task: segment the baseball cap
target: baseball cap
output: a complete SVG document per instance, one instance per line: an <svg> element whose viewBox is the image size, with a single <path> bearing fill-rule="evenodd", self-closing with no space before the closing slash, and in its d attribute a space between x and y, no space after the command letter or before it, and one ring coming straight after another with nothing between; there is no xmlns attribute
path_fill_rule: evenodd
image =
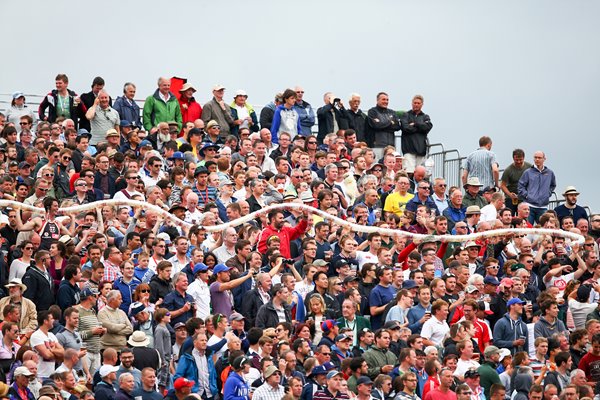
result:
<svg viewBox="0 0 600 400"><path fill-rule="evenodd" d="M186 387L193 387L195 383L191 380L189 380L183 377L179 377L181 378L176 379L173 385L174 389L176 390L180 390Z"/></svg>
<svg viewBox="0 0 600 400"><path fill-rule="evenodd" d="M475 369L470 369L466 371L464 375L465 378L473 378L478 377L480 376L479 372Z"/></svg>
<svg viewBox="0 0 600 400"><path fill-rule="evenodd" d="M501 285L500 284L500 283L496 277L492 276L486 276L484 279L484 284L491 284L495 286Z"/></svg>
<svg viewBox="0 0 600 400"><path fill-rule="evenodd" d="M352 340L352 338L346 334L340 334L335 337L335 342L348 340Z"/></svg>
<svg viewBox="0 0 600 400"><path fill-rule="evenodd" d="M223 85L219 84L215 84L212 89L214 91L223 90L221 89L226 89Z"/></svg>
<svg viewBox="0 0 600 400"><path fill-rule="evenodd" d="M414 280L407 280L403 282L402 288L407 290L412 289L418 287L418 286Z"/></svg>
<svg viewBox="0 0 600 400"><path fill-rule="evenodd" d="M146 308L145 304L144 304L140 302L134 302L131 306L130 312L132 317L134 317L141 312L143 312Z"/></svg>
<svg viewBox="0 0 600 400"><path fill-rule="evenodd" d="M505 358L512 355L510 351L511 350L509 350L505 348L501 348L499 354L500 352L500 358L499 360L500 362Z"/></svg>
<svg viewBox="0 0 600 400"><path fill-rule="evenodd" d="M226 272L230 270L230 268L223 264L217 264L213 269L213 273L216 274L223 272Z"/></svg>
<svg viewBox="0 0 600 400"><path fill-rule="evenodd" d="M335 262L334 268L337 269L341 268L347 265L349 265L349 263L348 261L344 259L341 259Z"/></svg>
<svg viewBox="0 0 600 400"><path fill-rule="evenodd" d="M237 312L233 312L229 317L228 319L230 323L233 321L240 321L245 319L245 317L241 314Z"/></svg>
<svg viewBox="0 0 600 400"><path fill-rule="evenodd" d="M237 90L234 97L242 96L246 96L247 98L247 93L243 90Z"/></svg>
<svg viewBox="0 0 600 400"><path fill-rule="evenodd" d="M140 148L150 147L151 148L153 147L151 142L147 140L142 140L140 144Z"/></svg>
<svg viewBox="0 0 600 400"><path fill-rule="evenodd" d="M509 307L516 304L524 304L526 303L522 300L518 298L511 298L507 303L507 307Z"/></svg>
<svg viewBox="0 0 600 400"><path fill-rule="evenodd" d="M362 376L357 379L356 384L358 386L363 384L368 385L372 385L373 383L373 381L367 376Z"/></svg>
<svg viewBox="0 0 600 400"><path fill-rule="evenodd" d="M513 280L510 278L506 278L508 277L504 278L500 281L500 285L504 287L509 287L509 288L513 286Z"/></svg>
<svg viewBox="0 0 600 400"><path fill-rule="evenodd" d="M525 268L525 265L521 263L518 263L511 266L511 271L514 272L520 269Z"/></svg>
<svg viewBox="0 0 600 400"><path fill-rule="evenodd" d="M310 376L323 375L327 374L327 371L325 367L326 366L320 365L316 366L312 369L312 371L306 376Z"/></svg>
<svg viewBox="0 0 600 400"><path fill-rule="evenodd" d="M171 160L177 160L175 159L185 160L185 157L183 153L179 151L175 151L172 156L168 158Z"/></svg>
<svg viewBox="0 0 600 400"><path fill-rule="evenodd" d="M400 329L401 327L399 322L394 320L393 320L386 322L383 327L385 329L395 330L396 329Z"/></svg>
<svg viewBox="0 0 600 400"><path fill-rule="evenodd" d="M343 283L345 285L351 282L359 281L360 279L356 276L346 276L348 277L344 278Z"/></svg>
<svg viewBox="0 0 600 400"><path fill-rule="evenodd" d="M83 289L80 294L80 298L83 299L87 298L91 296L96 296L98 295L97 291L95 291L88 287L87 287Z"/></svg>
<svg viewBox="0 0 600 400"><path fill-rule="evenodd" d="M16 368L13 374L13 376L27 376L27 377L35 375L31 372L30 372L28 368L24 366L22 366Z"/></svg>
<svg viewBox="0 0 600 400"><path fill-rule="evenodd" d="M500 349L497 347L492 345L487 347L486 348L484 352L485 357L489 357L494 354L498 353L498 354L500 353Z"/></svg>
<svg viewBox="0 0 600 400"><path fill-rule="evenodd" d="M31 166L30 164L25 161L23 161L19 163L18 166L19 169L28 168L32 167Z"/></svg>
<svg viewBox="0 0 600 400"><path fill-rule="evenodd" d="M106 365L102 365L100 368L99 373L102 379L103 378L107 376L111 373L113 372L117 372L119 368L118 366Z"/></svg>
<svg viewBox="0 0 600 400"><path fill-rule="evenodd" d="M328 263L326 261L321 259L317 259L311 264L316 267L323 267L328 265Z"/></svg>
<svg viewBox="0 0 600 400"><path fill-rule="evenodd" d="M196 274L200 272L204 272L208 270L208 266L206 264L202 263L197 263L194 267L193 271L195 275Z"/></svg>
<svg viewBox="0 0 600 400"><path fill-rule="evenodd" d="M476 286L472 285L468 285L465 290L468 294L473 293L476 291L480 291L479 290Z"/></svg>
<svg viewBox="0 0 600 400"><path fill-rule="evenodd" d="M16 100L17 99L21 97L25 97L24 93L21 91L17 91L12 94L12 98Z"/></svg>
<svg viewBox="0 0 600 400"><path fill-rule="evenodd" d="M337 376L342 374L343 373L337 370L333 370L327 373L327 378L328 380L333 378Z"/></svg>
<svg viewBox="0 0 600 400"><path fill-rule="evenodd" d="M194 177L201 174L208 174L208 170L207 168L203 166L198 166L200 167L197 167L194 173Z"/></svg>
<svg viewBox="0 0 600 400"><path fill-rule="evenodd" d="M328 332L333 329L333 327L338 325L337 321L332 319L330 319L323 321L321 324L321 328L323 332Z"/></svg>
<svg viewBox="0 0 600 400"><path fill-rule="evenodd" d="M186 327L185 323L181 322L179 322L174 325L174 330L176 330L183 327L184 328Z"/></svg>

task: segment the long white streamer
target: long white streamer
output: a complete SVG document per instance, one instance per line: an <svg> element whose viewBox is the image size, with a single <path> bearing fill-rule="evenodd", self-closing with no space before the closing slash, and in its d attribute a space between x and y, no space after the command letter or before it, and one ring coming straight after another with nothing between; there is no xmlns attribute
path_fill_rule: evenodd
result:
<svg viewBox="0 0 600 400"><path fill-rule="evenodd" d="M208 232L223 231L230 227L236 227L252 220L260 215L268 213L273 210L296 209L319 215L341 226L350 227L354 232L369 233L376 232L393 236L401 236L419 240L428 240L446 242L466 242L484 238L499 237L517 233L558 236L568 238L582 245L585 239L582 235L557 229L529 228L514 228L493 230L465 235L438 235L418 234L397 230L372 226L367 226L349 222L318 209L301 203L285 203L270 205L260 210L232 221L211 226L200 226ZM127 199L121 200L108 199L86 204L62 208L58 211L64 215L74 214L97 209L106 205L113 206L124 205L134 207L139 207L157 214L179 226L191 227L193 225L183 221L159 207L145 202ZM41 213L45 213L44 209L9 200L0 200L0 208L11 208Z"/></svg>

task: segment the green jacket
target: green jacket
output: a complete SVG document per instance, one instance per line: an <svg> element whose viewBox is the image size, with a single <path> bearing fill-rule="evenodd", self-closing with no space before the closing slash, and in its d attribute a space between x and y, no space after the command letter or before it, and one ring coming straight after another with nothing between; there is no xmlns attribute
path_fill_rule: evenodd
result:
<svg viewBox="0 0 600 400"><path fill-rule="evenodd" d="M143 110L143 123L145 130L149 132L154 127L161 122L177 122L179 130L182 128L182 117L179 103L176 97L171 92L169 100L165 103L159 96L159 90L157 89L154 94L146 99Z"/></svg>
<svg viewBox="0 0 600 400"><path fill-rule="evenodd" d="M395 354L388 350L383 350L377 347L378 346L374 346L365 352L363 356L368 365L368 375L371 379L375 379L381 372L381 368L386 365L391 365L395 366L399 363Z"/></svg>
<svg viewBox="0 0 600 400"><path fill-rule="evenodd" d="M490 389L492 385L496 383L501 385L501 381L493 363L489 362L484 362L478 369L480 376L480 385L483 387L484 391L485 398L490 398Z"/></svg>
<svg viewBox="0 0 600 400"><path fill-rule="evenodd" d="M354 333L356 335L362 330L366 328L371 329L371 327L370 323L366 318L362 316L356 315L355 317L356 325ZM342 317L337 320L339 329L347 328L346 322L345 318Z"/></svg>

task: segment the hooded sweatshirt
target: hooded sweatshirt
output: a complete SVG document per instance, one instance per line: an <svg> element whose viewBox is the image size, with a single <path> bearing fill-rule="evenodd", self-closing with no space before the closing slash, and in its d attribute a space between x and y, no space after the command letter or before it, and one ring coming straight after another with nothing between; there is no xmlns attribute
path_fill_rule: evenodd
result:
<svg viewBox="0 0 600 400"><path fill-rule="evenodd" d="M520 373L515 376L513 387L516 393L512 400L528 400L529 389L530 389L533 383L533 377L528 373Z"/></svg>

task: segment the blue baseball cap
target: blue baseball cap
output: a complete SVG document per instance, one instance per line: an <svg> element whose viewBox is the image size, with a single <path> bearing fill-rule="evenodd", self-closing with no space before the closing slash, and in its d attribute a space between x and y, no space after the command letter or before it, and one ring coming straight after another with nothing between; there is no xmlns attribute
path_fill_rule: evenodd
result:
<svg viewBox="0 0 600 400"><path fill-rule="evenodd" d="M223 272L231 271L230 270L230 268L223 264L217 264L213 269L213 273L216 274Z"/></svg>
<svg viewBox="0 0 600 400"><path fill-rule="evenodd" d="M120 123L120 127L131 127L136 126L133 123L127 120L121 120Z"/></svg>
<svg viewBox="0 0 600 400"><path fill-rule="evenodd" d="M183 153L179 151L175 151L171 157L169 157L169 160L174 160L176 159L185 160L185 157Z"/></svg>
<svg viewBox="0 0 600 400"><path fill-rule="evenodd" d="M89 138L92 136L88 130L84 128L82 128L77 131L77 136L85 136Z"/></svg>
<svg viewBox="0 0 600 400"><path fill-rule="evenodd" d="M419 287L418 286L414 280L407 280L403 282L402 289L407 289L407 290L415 288Z"/></svg>
<svg viewBox="0 0 600 400"><path fill-rule="evenodd" d="M151 148L153 147L152 143L148 140L142 140L139 147L142 148L147 147L151 147Z"/></svg>
<svg viewBox="0 0 600 400"><path fill-rule="evenodd" d="M518 298L511 298L507 303L507 307L509 307L515 304L524 304L526 303L522 300Z"/></svg>
<svg viewBox="0 0 600 400"><path fill-rule="evenodd" d="M312 369L312 370L308 375L308 376L325 375L327 374L327 371L324 366L320 365L316 366Z"/></svg>
<svg viewBox="0 0 600 400"><path fill-rule="evenodd" d="M500 283L496 277L492 276L486 276L484 279L484 284L491 284L495 286L499 286L500 284Z"/></svg>
<svg viewBox="0 0 600 400"><path fill-rule="evenodd" d="M205 272L208 270L208 266L206 264L202 263L198 263L194 266L193 271L194 274L198 274L200 272Z"/></svg>

